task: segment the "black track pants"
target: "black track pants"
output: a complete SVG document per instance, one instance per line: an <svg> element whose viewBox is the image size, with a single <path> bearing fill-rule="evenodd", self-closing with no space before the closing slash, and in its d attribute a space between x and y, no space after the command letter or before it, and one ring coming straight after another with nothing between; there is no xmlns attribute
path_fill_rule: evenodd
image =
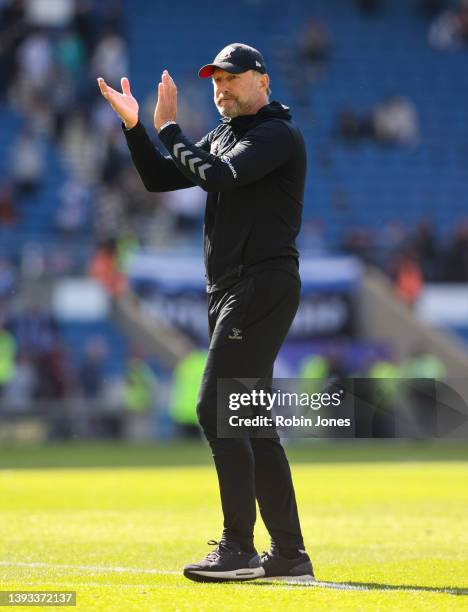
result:
<svg viewBox="0 0 468 612"><path fill-rule="evenodd" d="M299 302L300 289L299 280L289 273L281 270L263 270L241 280L228 290L209 294L209 327L211 342L197 405L198 418L211 447L218 475L224 520L224 537L250 547L253 542L253 533L256 516L256 498L262 518L271 536L273 546L283 548L304 548L289 464L279 438L217 438L217 378L271 378L275 359L294 318Z"/></svg>

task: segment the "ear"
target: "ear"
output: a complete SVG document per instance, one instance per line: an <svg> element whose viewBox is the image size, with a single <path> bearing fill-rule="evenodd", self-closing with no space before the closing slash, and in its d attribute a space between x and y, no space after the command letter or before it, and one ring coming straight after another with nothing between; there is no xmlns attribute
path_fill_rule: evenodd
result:
<svg viewBox="0 0 468 612"><path fill-rule="evenodd" d="M269 90L269 85L270 81L269 76L268 74L262 74L261 77L262 88L264 88L266 92L267 91Z"/></svg>

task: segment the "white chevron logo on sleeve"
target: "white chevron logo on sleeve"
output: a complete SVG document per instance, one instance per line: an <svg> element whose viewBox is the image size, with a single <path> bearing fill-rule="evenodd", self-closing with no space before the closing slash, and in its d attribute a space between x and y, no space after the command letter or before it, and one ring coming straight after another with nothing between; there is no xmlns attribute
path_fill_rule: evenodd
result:
<svg viewBox="0 0 468 612"><path fill-rule="evenodd" d="M197 170L200 176L203 180L206 180L205 170L211 168L211 164L206 163L206 164L203 165L197 168Z"/></svg>
<svg viewBox="0 0 468 612"><path fill-rule="evenodd" d="M192 154L190 150L184 150L181 154L180 159L183 165L186 165L186 160L187 156L193 155Z"/></svg>
<svg viewBox="0 0 468 612"><path fill-rule="evenodd" d="M212 164L206 163L197 168L196 164L202 162L202 158L196 157L190 158L195 154L189 149L187 149L183 143L178 143L173 146L173 154L175 157L180 159L181 163L185 166L187 165L187 159L189 162L189 167L191 172L193 173L197 172L203 180L207 180L206 179L205 171L210 168Z"/></svg>
<svg viewBox="0 0 468 612"><path fill-rule="evenodd" d="M189 161L189 165L191 172L195 172L194 165L197 163L202 161L201 158L195 157Z"/></svg>
<svg viewBox="0 0 468 612"><path fill-rule="evenodd" d="M173 149L173 153L175 157L178 157L178 154L179 150L184 148L184 144L182 143L178 143L174 145Z"/></svg>

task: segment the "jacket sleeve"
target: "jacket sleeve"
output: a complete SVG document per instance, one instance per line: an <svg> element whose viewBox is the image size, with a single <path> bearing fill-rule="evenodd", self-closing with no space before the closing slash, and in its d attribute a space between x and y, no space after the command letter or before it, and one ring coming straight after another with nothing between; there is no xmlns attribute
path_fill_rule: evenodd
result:
<svg viewBox="0 0 468 612"><path fill-rule="evenodd" d="M164 156L153 143L149 137L143 124L139 121L132 129L126 129L123 123L122 128L126 139L133 163L141 178L146 189L151 192L160 192L176 190L195 186L197 183L178 169L171 156ZM207 135L196 145L202 150L209 150L209 135Z"/></svg>
<svg viewBox="0 0 468 612"><path fill-rule="evenodd" d="M272 120L263 123L250 131L242 137L228 154L220 156L212 155L197 144L191 143L185 136L177 124L169 125L160 132L159 136L166 147L179 171L188 179L205 190L218 192L231 190L255 182L281 165L290 157L294 149L294 138L290 130L282 121Z"/></svg>

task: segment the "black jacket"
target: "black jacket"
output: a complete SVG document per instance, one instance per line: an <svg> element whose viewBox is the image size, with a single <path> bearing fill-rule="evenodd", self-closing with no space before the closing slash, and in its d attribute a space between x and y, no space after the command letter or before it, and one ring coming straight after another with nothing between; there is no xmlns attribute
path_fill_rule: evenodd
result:
<svg viewBox="0 0 468 612"><path fill-rule="evenodd" d="M294 243L301 225L306 167L306 154L302 134L292 121L288 108L277 102L272 102L259 110L257 114L222 120L221 124L196 144L190 143L176 123L160 130L159 137L171 155L165 158L152 143L140 121L133 129L124 130L133 162L148 191L161 192L199 185L207 192L204 231L204 244L207 290L212 292L229 287L258 266L285 269L298 276L298 252Z"/></svg>

